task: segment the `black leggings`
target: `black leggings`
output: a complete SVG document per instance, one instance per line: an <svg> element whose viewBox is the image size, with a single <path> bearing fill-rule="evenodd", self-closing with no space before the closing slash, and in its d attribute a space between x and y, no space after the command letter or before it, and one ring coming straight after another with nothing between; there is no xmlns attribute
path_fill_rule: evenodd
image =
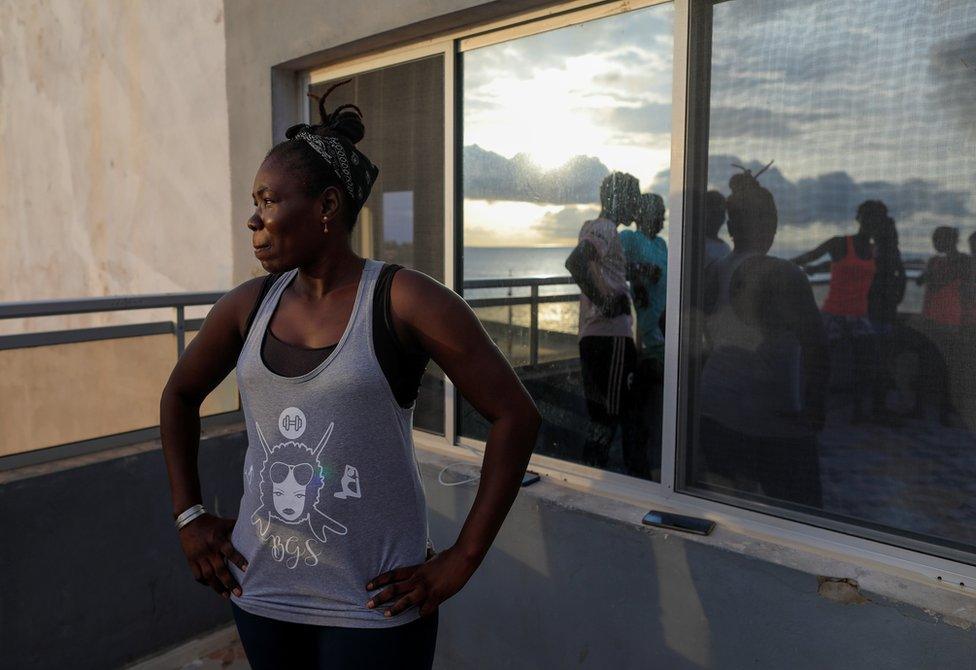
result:
<svg viewBox="0 0 976 670"><path fill-rule="evenodd" d="M315 625L287 622L256 615L245 611L232 602L231 606L244 651L253 670L332 670L386 668L410 670L428 670L432 667L438 626L438 609L432 614L398 626L379 628L357 628Z"/></svg>

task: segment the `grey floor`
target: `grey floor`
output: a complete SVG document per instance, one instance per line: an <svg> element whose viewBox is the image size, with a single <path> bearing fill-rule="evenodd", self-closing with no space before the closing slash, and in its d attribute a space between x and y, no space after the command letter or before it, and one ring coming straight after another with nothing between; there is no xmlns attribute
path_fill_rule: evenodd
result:
<svg viewBox="0 0 976 670"><path fill-rule="evenodd" d="M251 669L239 640L235 626L232 624L208 635L191 640L176 648L159 655L146 659L128 667L128 670L247 670Z"/></svg>

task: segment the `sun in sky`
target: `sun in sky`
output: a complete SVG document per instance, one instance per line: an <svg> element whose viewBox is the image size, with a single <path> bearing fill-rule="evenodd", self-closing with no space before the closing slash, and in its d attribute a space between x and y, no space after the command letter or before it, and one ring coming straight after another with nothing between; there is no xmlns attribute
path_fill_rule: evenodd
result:
<svg viewBox="0 0 976 670"><path fill-rule="evenodd" d="M668 4L474 50L464 55L464 144L475 145L508 159L520 153L545 172L558 169L577 156L597 157L608 169L628 172L638 177L647 190L655 177L669 168L672 70L672 7ZM548 228L563 204L502 201L466 202L465 215L466 243L476 246L539 246L569 243L576 235L564 225ZM579 212L589 212L597 203L572 203Z"/></svg>

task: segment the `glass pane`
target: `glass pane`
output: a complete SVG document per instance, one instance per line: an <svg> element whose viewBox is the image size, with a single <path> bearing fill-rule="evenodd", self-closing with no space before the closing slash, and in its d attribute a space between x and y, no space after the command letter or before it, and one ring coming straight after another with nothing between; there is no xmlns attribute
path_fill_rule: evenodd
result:
<svg viewBox="0 0 976 670"><path fill-rule="evenodd" d="M976 386L972 354L976 351L976 241L973 212L976 207L976 5L969 0L732 0L712 7L707 193L700 203L693 273L700 316L691 339L693 396L685 477L687 487L784 506L957 547L976 547L976 433Z"/></svg>
<svg viewBox="0 0 976 670"><path fill-rule="evenodd" d="M638 208L640 191L667 196L670 155L673 7L663 4L467 52L463 55L463 266L464 294L535 400L544 417L536 452L649 479L659 479L664 290L667 261L666 213L663 206ZM485 440L489 424L462 399L459 433ZM594 251L592 262L566 263L577 246ZM612 204L602 207L600 192L603 183L614 184ZM645 272L628 283L629 270Z"/></svg>
<svg viewBox="0 0 976 670"><path fill-rule="evenodd" d="M417 269L442 282L444 274L444 137L443 58L435 56L354 76L350 82L329 94L327 110L348 103L356 104L363 112L366 134L358 146L381 170L354 231L353 248L361 255ZM443 372L431 361L423 378L414 414L414 427L441 434L444 430L443 391ZM335 81L310 86L311 93L320 95ZM311 100L310 117L316 124L319 120L317 102Z"/></svg>

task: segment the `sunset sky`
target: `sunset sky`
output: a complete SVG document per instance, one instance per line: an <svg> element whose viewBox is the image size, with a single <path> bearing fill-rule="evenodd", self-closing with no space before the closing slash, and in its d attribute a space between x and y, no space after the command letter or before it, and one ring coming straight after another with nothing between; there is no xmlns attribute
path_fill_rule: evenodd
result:
<svg viewBox="0 0 976 670"><path fill-rule="evenodd" d="M778 200L781 225L778 241L790 247L812 244L824 236L853 228L854 207L865 198L882 198L900 225L903 249L928 252L928 237L936 225L959 225L964 238L976 225L973 184L976 179L976 9L968 0L846 0L814 4L799 0L734 0L716 5L714 13L709 175L711 186L726 192L733 161L754 167L775 159L774 167L761 179ZM623 170L638 176L645 191L665 192L670 158L673 9L665 4L471 51L464 54L465 242L467 246L542 246L574 244L580 223L596 214L596 191L602 170Z"/></svg>

